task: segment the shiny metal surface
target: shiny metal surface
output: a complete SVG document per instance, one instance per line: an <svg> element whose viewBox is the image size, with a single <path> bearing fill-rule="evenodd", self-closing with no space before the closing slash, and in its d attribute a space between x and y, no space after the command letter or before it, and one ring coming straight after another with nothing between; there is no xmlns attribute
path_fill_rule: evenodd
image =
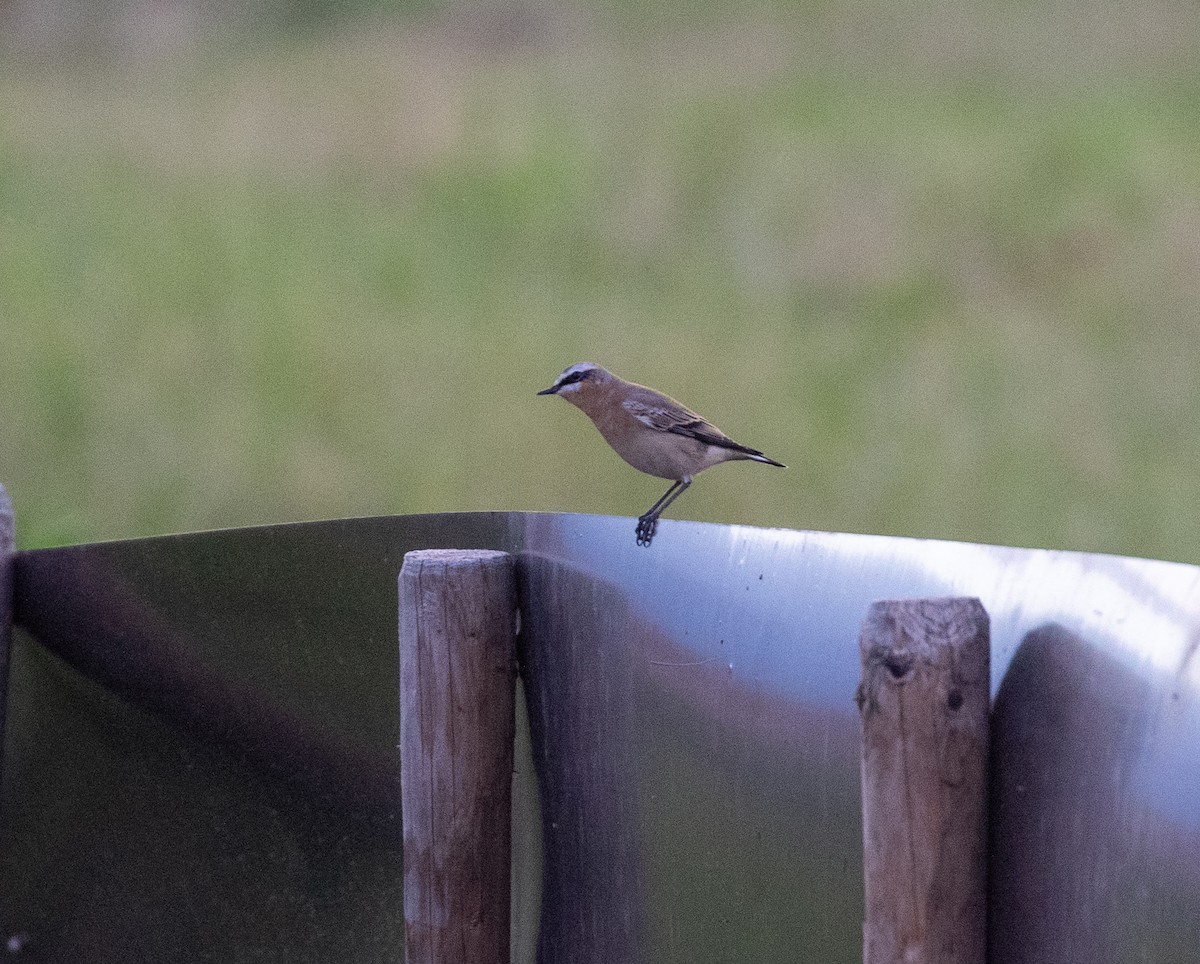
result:
<svg viewBox="0 0 1200 964"><path fill-rule="evenodd" d="M4 486L0 483L0 741L5 729L6 705L13 621L12 602L13 560L15 548L15 522L11 502ZM3 747L0 743L0 773L3 767Z"/></svg>
<svg viewBox="0 0 1200 964"><path fill-rule="evenodd" d="M905 596L978 595L992 616L994 711L992 945L994 961L1196 961L1200 920L1200 568L1141 560L874 537L665 522L650 550L635 546L632 519L500 513L371 519L252 529L22 553L15 566L17 619L0 830L0 922L43 960L395 961L402 915L398 814L395 581L404 551L419 547L485 547L517 552L523 608L521 646L532 755L541 778L539 807L528 762L517 765L516 959L556 962L860 961L862 901L857 719L858 625L872 600Z"/></svg>

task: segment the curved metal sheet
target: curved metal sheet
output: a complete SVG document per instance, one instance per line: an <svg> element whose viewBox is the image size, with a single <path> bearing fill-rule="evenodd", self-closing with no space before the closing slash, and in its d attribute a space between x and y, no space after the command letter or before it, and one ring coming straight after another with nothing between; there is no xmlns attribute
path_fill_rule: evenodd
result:
<svg viewBox="0 0 1200 964"><path fill-rule="evenodd" d="M1200 569L1171 563L938 542L666 522L650 549L635 546L632 519L501 513L371 519L261 528L21 553L16 569L17 616L26 628L15 648L0 847L0 920L44 960L395 960L401 923L395 686L395 577L407 549L476 546L518 552L523 608L521 645L533 758L541 778L542 861L535 828L539 808L528 763L518 766L516 959L545 961L852 961L861 959L861 847L858 791L857 632L866 607L877 598L977 595L991 613L996 710L991 943L994 961L1185 961L1200 944ZM539 930L536 909L543 862L545 896Z"/></svg>
<svg viewBox="0 0 1200 964"><path fill-rule="evenodd" d="M4 486L0 483L0 740L2 740L5 727L6 707L13 618L12 605L13 559L15 548L15 526L11 502ZM2 745L0 745L0 770L3 766Z"/></svg>

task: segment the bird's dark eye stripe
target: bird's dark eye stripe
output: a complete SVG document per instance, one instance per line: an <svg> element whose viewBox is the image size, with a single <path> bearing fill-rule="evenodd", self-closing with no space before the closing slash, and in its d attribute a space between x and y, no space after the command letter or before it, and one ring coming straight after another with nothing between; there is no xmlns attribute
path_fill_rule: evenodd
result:
<svg viewBox="0 0 1200 964"><path fill-rule="evenodd" d="M581 371L577 371L565 376L561 381L561 385L571 384L583 380L587 374Z"/></svg>

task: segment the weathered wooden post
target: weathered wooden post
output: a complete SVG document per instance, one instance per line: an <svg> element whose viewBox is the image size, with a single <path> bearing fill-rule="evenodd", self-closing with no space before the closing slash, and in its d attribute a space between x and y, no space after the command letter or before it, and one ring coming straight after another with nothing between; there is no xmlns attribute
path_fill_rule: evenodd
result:
<svg viewBox="0 0 1200 964"><path fill-rule="evenodd" d="M989 619L981 603L973 597L881 601L872 605L863 624L860 642L862 676L857 696L864 736L861 762L865 885L864 964L984 964L986 948L986 868L989 719Z"/></svg>
<svg viewBox="0 0 1200 964"><path fill-rule="evenodd" d="M13 609L13 556L15 549L15 529L13 507L4 486L0 483L0 764L2 760L6 717Z"/></svg>
<svg viewBox="0 0 1200 964"><path fill-rule="evenodd" d="M516 587L512 556L489 550L421 550L407 553L399 578L401 768L404 841L404 894L406 962L417 964L509 964L510 950L511 798L514 725Z"/></svg>

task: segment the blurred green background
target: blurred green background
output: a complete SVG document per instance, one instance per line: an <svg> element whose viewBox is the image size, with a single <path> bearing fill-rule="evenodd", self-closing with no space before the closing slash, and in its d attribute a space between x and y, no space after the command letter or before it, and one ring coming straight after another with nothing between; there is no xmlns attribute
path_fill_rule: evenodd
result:
<svg viewBox="0 0 1200 964"><path fill-rule="evenodd" d="M678 397L736 437L789 464L787 472L742 463L708 472L669 514L705 520L1099 550L1200 562L1200 70L1200 6L1173 1L962 4L941 0L813 0L809 2L379 3L109 4L73 18L45 0L9 0L0 28L0 475L17 505L20 545L30 547L195 529L365 514L514 509L640 514L665 487L622 464L577 410L534 394L568 364L588 358Z"/></svg>

